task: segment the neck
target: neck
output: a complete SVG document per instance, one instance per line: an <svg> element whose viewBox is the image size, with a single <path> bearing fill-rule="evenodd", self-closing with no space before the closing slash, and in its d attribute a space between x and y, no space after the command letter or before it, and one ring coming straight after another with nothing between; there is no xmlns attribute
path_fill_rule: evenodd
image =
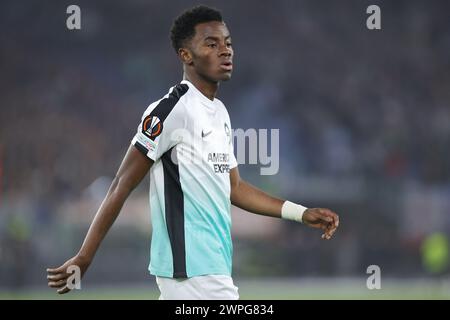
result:
<svg viewBox="0 0 450 320"><path fill-rule="evenodd" d="M209 99L213 101L216 95L219 86L219 82L215 82L209 81L197 74L188 74L186 71L183 76L183 80L187 80L190 82L204 95Z"/></svg>

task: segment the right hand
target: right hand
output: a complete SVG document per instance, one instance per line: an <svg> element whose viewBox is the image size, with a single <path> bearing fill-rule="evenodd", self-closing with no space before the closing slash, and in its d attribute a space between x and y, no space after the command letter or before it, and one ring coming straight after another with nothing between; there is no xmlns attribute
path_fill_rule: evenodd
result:
<svg viewBox="0 0 450 320"><path fill-rule="evenodd" d="M67 285L67 280L71 273L67 273L67 268L71 266L77 266L80 268L81 276L82 277L86 271L90 264L90 261L77 255L70 259L65 262L64 264L57 268L47 268L47 273L48 285L49 287L57 289L57 293L61 294L65 294L71 290Z"/></svg>

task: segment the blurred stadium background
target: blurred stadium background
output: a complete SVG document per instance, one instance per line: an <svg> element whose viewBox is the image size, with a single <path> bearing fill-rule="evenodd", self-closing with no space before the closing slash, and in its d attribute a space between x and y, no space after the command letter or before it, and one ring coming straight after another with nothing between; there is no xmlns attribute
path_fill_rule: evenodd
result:
<svg viewBox="0 0 450 320"><path fill-rule="evenodd" d="M244 299L357 299L450 298L448 236L450 232L450 2L444 1L201 1L221 9L233 37L235 52L235 70L232 81L222 85L218 96L228 107L234 128L280 128L280 171L274 176L259 176L260 165L240 165L241 176L270 193L311 206L330 207L341 215L341 227L333 241L321 242L320 233L293 223L260 217L233 209L234 278ZM46 286L46 267L58 266L76 252L136 129L143 110L182 78L181 68L167 38L173 17L198 2L150 0L114 1L7 1L0 4L0 299L157 298L155 282L147 272L151 230L148 205L148 179L133 193L100 249L79 291L60 298ZM366 7L372 3L382 7L382 31L369 31L366 27ZM66 30L66 7L71 4L81 6L81 31ZM367 266L380 265L382 290L366 289Z"/></svg>

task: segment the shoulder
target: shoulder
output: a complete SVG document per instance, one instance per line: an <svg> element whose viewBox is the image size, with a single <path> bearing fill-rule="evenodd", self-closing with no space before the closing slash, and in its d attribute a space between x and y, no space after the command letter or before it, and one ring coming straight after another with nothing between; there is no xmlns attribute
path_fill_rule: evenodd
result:
<svg viewBox="0 0 450 320"><path fill-rule="evenodd" d="M173 86L165 96L149 105L143 114L143 118L149 116L154 116L158 117L162 122L167 118L169 114L178 113L185 113L185 108L184 106L185 102L186 94L190 88L185 84L178 84Z"/></svg>

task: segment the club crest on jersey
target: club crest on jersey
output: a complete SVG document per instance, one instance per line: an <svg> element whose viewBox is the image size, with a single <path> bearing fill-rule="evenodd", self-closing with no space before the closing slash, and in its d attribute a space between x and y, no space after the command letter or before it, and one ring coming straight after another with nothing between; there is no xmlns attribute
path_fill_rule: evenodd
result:
<svg viewBox="0 0 450 320"><path fill-rule="evenodd" d="M142 126L142 133L148 137L152 140L153 140L158 136L161 134L163 125L159 118L156 116L148 115L144 120Z"/></svg>
<svg viewBox="0 0 450 320"><path fill-rule="evenodd" d="M225 133L229 141L229 144L231 144L231 134L230 129L227 124L228 123L224 123L224 127Z"/></svg>

